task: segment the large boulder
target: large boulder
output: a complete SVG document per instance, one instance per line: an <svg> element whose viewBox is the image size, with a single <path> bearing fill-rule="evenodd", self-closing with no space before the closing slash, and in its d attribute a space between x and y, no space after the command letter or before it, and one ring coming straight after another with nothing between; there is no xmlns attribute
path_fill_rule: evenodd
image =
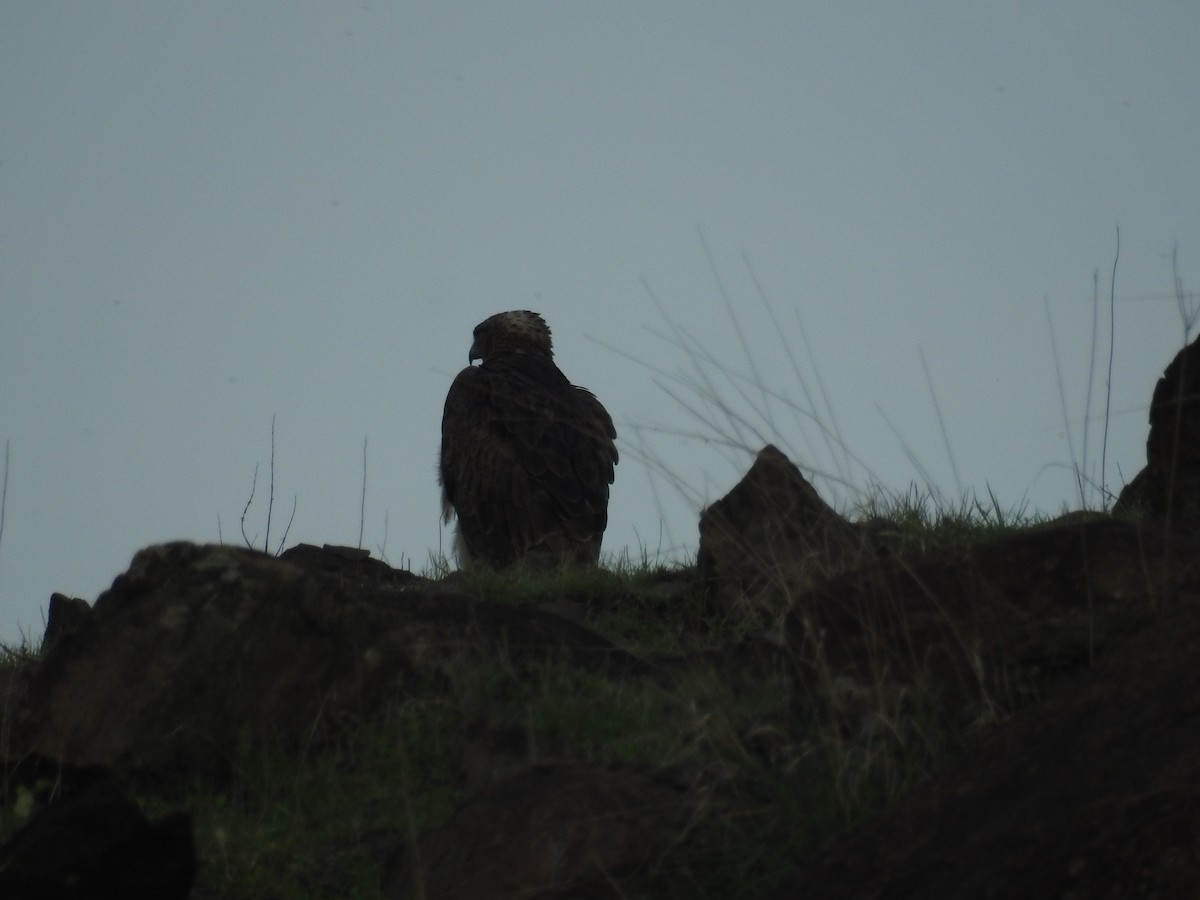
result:
<svg viewBox="0 0 1200 900"><path fill-rule="evenodd" d="M876 704L881 693L918 700L924 690L936 691L938 705L954 712L958 726L992 720L1035 699L1056 677L1091 664L1104 649L1153 618L1171 596L1197 580L1194 567L1182 566L1168 551L1161 529L1103 518L1022 531L1011 536L926 557L885 559L833 578L796 597L787 617L786 632L791 659L805 696L821 698L853 723ZM855 698L865 701L865 710L857 709Z"/></svg>
<svg viewBox="0 0 1200 900"><path fill-rule="evenodd" d="M97 898L144 898L148 900L186 900L196 876L196 859L190 816L177 812L152 822L113 782L103 778L74 793L56 798L37 813L0 848L0 896L10 900L93 900Z"/></svg>
<svg viewBox="0 0 1200 900"><path fill-rule="evenodd" d="M484 790L462 806L448 822L419 837L388 875L383 897L393 900L448 898L472 900L518 896L543 900L589 897L622 897L650 875L654 865L687 831L696 803L679 785L628 769L568 765L535 767Z"/></svg>
<svg viewBox="0 0 1200 900"><path fill-rule="evenodd" d="M61 632L18 693L8 746L10 760L40 759L75 768L101 767L159 775L224 774L238 749L269 743L281 748L311 745L346 722L355 723L392 697L415 691L483 654L501 655L516 670L556 653L591 671L642 671L644 665L591 630L549 613L464 597L372 559L307 546L278 559L241 548L173 542L139 551L129 568L70 629Z"/></svg>
<svg viewBox="0 0 1200 900"><path fill-rule="evenodd" d="M1200 897L1200 753L1200 666L1196 666L1196 647L1200 645L1200 607L1192 600L1179 601L1142 633L1110 652L1097 668L1075 674L1048 697L983 738L948 769L933 777L889 814L838 841L800 870L777 896L853 900L870 897L907 898L1151 897Z"/></svg>
<svg viewBox="0 0 1200 900"><path fill-rule="evenodd" d="M1157 383L1151 400L1146 466L1123 488L1113 512L1137 514L1167 521L1173 528L1191 530L1200 527L1200 338L1178 352Z"/></svg>
<svg viewBox="0 0 1200 900"><path fill-rule="evenodd" d="M703 510L699 523L700 539L697 567L719 609L731 609L743 600L800 591L857 564L870 555L860 529L825 502L792 461L771 444L761 449L749 471L729 493Z"/></svg>

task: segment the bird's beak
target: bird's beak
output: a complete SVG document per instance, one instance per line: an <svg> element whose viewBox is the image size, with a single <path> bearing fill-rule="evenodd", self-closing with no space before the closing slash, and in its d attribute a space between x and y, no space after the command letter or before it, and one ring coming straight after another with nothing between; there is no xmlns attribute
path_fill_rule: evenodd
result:
<svg viewBox="0 0 1200 900"><path fill-rule="evenodd" d="M475 360L481 360L482 356L477 348L477 344L473 343L469 352L468 365L472 365Z"/></svg>

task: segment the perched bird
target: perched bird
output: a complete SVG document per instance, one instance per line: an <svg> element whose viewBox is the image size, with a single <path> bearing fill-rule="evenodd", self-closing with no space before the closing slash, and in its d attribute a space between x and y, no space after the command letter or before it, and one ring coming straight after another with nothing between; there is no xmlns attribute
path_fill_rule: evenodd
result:
<svg viewBox="0 0 1200 900"><path fill-rule="evenodd" d="M569 382L553 360L550 328L539 314L521 309L492 315L475 328L468 366L455 377L447 396L443 414L439 472L445 522L458 515L456 550L460 565L504 568L519 564L544 568L564 564L596 564L606 523L609 491L618 457L612 418L592 393Z"/></svg>

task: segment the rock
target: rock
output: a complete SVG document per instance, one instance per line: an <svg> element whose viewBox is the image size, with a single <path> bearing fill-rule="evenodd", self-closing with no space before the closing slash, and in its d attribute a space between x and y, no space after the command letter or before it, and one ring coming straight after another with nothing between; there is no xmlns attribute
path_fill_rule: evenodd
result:
<svg viewBox="0 0 1200 900"><path fill-rule="evenodd" d="M68 766L140 770L163 777L225 774L237 750L269 740L281 749L321 743L322 738L385 703L451 673L466 660L499 655L517 671L557 654L585 669L621 674L648 670L647 666L590 630L547 613L458 596L375 561L305 547L280 559L240 548L174 543L139 551L128 570L99 598L79 629L56 640L18 697L8 751L10 759L40 756Z"/></svg>
<svg viewBox="0 0 1200 900"><path fill-rule="evenodd" d="M828 506L788 457L770 444L759 452L750 470L728 494L705 509L700 520L699 571L718 607L729 610L744 598L799 591L859 563L869 552L857 527Z"/></svg>
<svg viewBox="0 0 1200 900"><path fill-rule="evenodd" d="M867 689L910 694L913 687L934 686L967 722L987 720L1034 700L1053 677L1091 663L1098 652L1137 625L1149 621L1184 581L1195 582L1196 571L1172 565L1161 530L1121 521L1094 519L1035 529L932 558L884 560L834 578L797 597L787 619L786 634L798 679L807 696L824 697L855 720L863 712L850 703L858 686L869 706L878 700Z"/></svg>
<svg viewBox="0 0 1200 900"><path fill-rule="evenodd" d="M685 791L671 783L629 770L573 766L539 766L491 787L464 804L449 822L424 834L386 878L383 896L389 900L452 898L463 900L509 897L538 898L615 898L628 896L633 884L684 833L694 803Z"/></svg>
<svg viewBox="0 0 1200 900"><path fill-rule="evenodd" d="M1181 601L1141 634L1111 652L1096 669L1076 674L1043 701L989 734L957 763L925 783L892 812L835 843L795 875L777 898L818 897L833 900L884 897L894 900L937 897L1007 898L1200 897L1200 753L1200 668L1196 664L1196 647L1200 645L1200 610L1194 599Z"/></svg>
<svg viewBox="0 0 1200 900"><path fill-rule="evenodd" d="M83 599L69 597L60 593L53 593L50 599L47 614L47 622L43 638L41 650L45 652L55 643L67 635L80 629L91 610L90 605Z"/></svg>
<svg viewBox="0 0 1200 900"><path fill-rule="evenodd" d="M190 816L181 812L151 822L110 780L102 779L76 794L53 801L34 816L0 848L0 897L10 900L81 900L106 897L169 900L188 898L197 871Z"/></svg>
<svg viewBox="0 0 1200 900"><path fill-rule="evenodd" d="M1166 520L1173 528L1191 530L1200 527L1200 338L1178 352L1154 388L1150 407L1146 465L1123 489L1114 507L1114 513L1142 515Z"/></svg>
<svg viewBox="0 0 1200 900"><path fill-rule="evenodd" d="M281 553L279 559L296 564L307 571L332 577L342 586L358 589L384 587L405 588L430 583L411 572L392 568L380 560L370 558L370 551L327 544L320 548L313 545L301 543Z"/></svg>

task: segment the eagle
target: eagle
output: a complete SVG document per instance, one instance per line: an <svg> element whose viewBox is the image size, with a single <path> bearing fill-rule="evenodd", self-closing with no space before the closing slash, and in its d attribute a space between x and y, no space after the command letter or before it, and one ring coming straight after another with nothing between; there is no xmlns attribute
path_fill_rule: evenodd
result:
<svg viewBox="0 0 1200 900"><path fill-rule="evenodd" d="M597 564L606 523L609 494L618 458L615 429L609 413L591 392L570 382L554 362L550 329L541 315L526 309L494 314L475 327L467 366L453 380L444 405L439 466L444 521L457 515L456 553L461 567L481 566L499 569L522 565L533 568Z"/></svg>

